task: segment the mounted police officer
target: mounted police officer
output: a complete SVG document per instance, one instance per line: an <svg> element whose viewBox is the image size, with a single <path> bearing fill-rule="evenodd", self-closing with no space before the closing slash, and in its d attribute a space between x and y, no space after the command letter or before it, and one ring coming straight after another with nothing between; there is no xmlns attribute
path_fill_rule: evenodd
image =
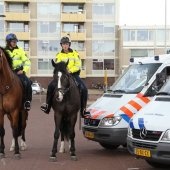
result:
<svg viewBox="0 0 170 170"><path fill-rule="evenodd" d="M6 45L5 49L8 53L12 59L13 61L13 70L17 75L21 81L24 87L24 109L28 111L29 111L31 107L32 93L31 81L26 75L28 72L30 68L31 64L30 60L28 58L25 53L23 49L18 47L17 44L18 40L15 34L11 33L6 36Z"/></svg>
<svg viewBox="0 0 170 170"><path fill-rule="evenodd" d="M57 63L62 61L66 62L69 61L68 65L67 66L68 71L75 79L78 84L79 87L81 92L81 108L80 112L82 117L86 114L85 110L86 108L88 92L86 87L84 83L79 76L81 69L81 60L77 51L73 50L70 48L71 44L71 42L69 38L67 37L62 37L60 41L60 44L62 48L61 52L59 52L56 56L55 62ZM48 114L49 114L51 107L52 103L52 99L55 87L57 86L55 82L53 80L48 86L46 103L41 106L41 110Z"/></svg>

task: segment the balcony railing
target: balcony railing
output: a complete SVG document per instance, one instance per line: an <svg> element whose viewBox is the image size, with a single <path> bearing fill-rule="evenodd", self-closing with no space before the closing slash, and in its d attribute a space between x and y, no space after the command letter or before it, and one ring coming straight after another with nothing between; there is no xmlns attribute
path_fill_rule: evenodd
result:
<svg viewBox="0 0 170 170"><path fill-rule="evenodd" d="M12 33L16 34L17 38L20 40L30 40L30 31L28 29L20 28L16 29L12 28L7 28L6 31L6 35L12 32Z"/></svg>
<svg viewBox="0 0 170 170"><path fill-rule="evenodd" d="M5 17L6 15L5 20L14 21L30 21L30 11L27 9L11 9L7 8L5 12Z"/></svg>
<svg viewBox="0 0 170 170"><path fill-rule="evenodd" d="M78 11L76 12L68 12L70 13L62 12L61 15L61 21L64 22L85 22L86 20L86 12L84 11Z"/></svg>
<svg viewBox="0 0 170 170"><path fill-rule="evenodd" d="M77 41L85 41L86 39L86 30L84 29L79 29L74 31L70 31L64 32L66 31L61 32L61 37L65 36L69 36L73 42L74 40Z"/></svg>

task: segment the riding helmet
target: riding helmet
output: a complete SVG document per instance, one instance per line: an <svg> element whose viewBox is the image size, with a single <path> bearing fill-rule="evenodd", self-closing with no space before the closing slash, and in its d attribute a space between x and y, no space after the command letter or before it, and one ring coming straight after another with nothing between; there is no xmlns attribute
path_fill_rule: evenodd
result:
<svg viewBox="0 0 170 170"><path fill-rule="evenodd" d="M19 41L18 40L15 34L11 33L6 36L6 41L9 42L13 40Z"/></svg>
<svg viewBox="0 0 170 170"><path fill-rule="evenodd" d="M69 45L71 45L71 41L70 40L68 37L65 36L61 38L60 43L60 44L69 43Z"/></svg>

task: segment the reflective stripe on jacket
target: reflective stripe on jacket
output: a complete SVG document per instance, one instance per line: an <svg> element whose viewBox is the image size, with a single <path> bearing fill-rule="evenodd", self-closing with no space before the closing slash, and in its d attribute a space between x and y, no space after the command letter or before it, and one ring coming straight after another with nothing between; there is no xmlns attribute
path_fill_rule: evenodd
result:
<svg viewBox="0 0 170 170"><path fill-rule="evenodd" d="M73 50L72 51L70 48L69 53L65 53L62 51L56 55L56 60L55 62L57 63L63 61L63 62L67 62L69 59L69 62L67 66L69 72L74 73L75 73L81 70L81 58L80 60L79 55L77 51Z"/></svg>
<svg viewBox="0 0 170 170"><path fill-rule="evenodd" d="M29 71L31 66L31 63L29 59L26 55L23 49L21 48L16 48L12 50L9 50L7 47L6 50L9 54L13 61L13 70L14 70L22 66L23 66L23 70L27 75Z"/></svg>

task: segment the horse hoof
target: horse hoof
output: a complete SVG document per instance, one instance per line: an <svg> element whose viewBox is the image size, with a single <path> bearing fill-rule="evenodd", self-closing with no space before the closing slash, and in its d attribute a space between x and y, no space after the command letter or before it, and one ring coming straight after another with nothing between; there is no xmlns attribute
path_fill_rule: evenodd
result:
<svg viewBox="0 0 170 170"><path fill-rule="evenodd" d="M52 157L52 155L49 159L50 162L56 162L57 160L57 158L56 157Z"/></svg>
<svg viewBox="0 0 170 170"><path fill-rule="evenodd" d="M10 147L10 151L14 151L15 148L14 147Z"/></svg>
<svg viewBox="0 0 170 170"><path fill-rule="evenodd" d="M75 156L71 156L71 160L76 161L77 161L77 157Z"/></svg>
<svg viewBox="0 0 170 170"><path fill-rule="evenodd" d="M25 146L21 146L20 149L22 151L24 151L28 148Z"/></svg>
<svg viewBox="0 0 170 170"><path fill-rule="evenodd" d="M0 159L1 159L5 158L5 154L4 153L0 153Z"/></svg>
<svg viewBox="0 0 170 170"><path fill-rule="evenodd" d="M21 155L20 154L16 154L15 153L14 158L17 160L21 159Z"/></svg>

